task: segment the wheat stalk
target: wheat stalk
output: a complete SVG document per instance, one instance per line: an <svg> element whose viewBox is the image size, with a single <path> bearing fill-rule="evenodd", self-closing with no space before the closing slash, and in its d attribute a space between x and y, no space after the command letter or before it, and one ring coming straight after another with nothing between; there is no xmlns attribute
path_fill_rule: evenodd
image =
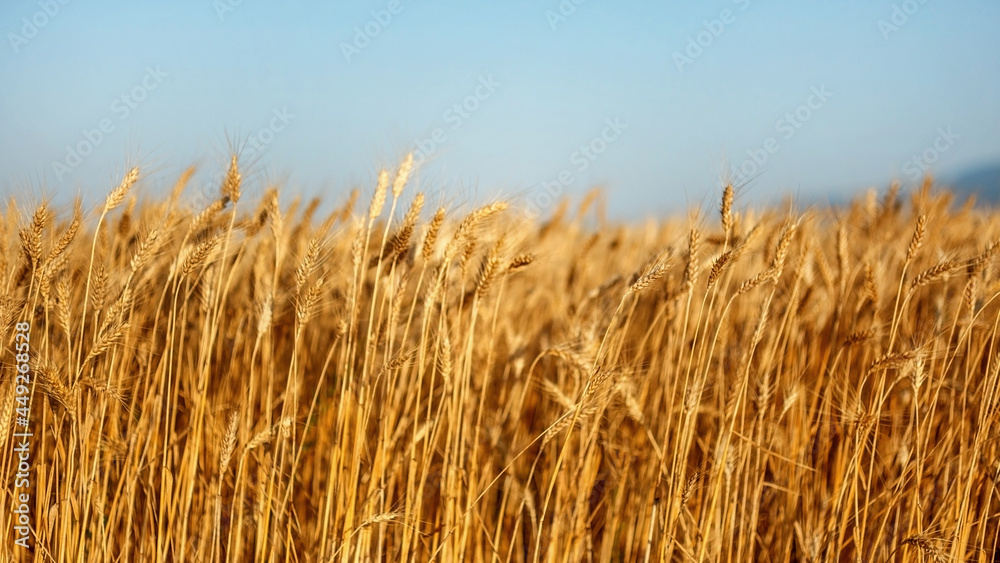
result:
<svg viewBox="0 0 1000 563"><path fill-rule="evenodd" d="M105 214L116 208L122 203L129 192L138 179L139 171L139 167L133 167L127 172L118 186L110 192L106 198L103 213Z"/></svg>
<svg viewBox="0 0 1000 563"><path fill-rule="evenodd" d="M242 177L238 168L238 161L236 155L231 155L230 164L222 183L221 190L223 197L223 201L229 200L235 203L241 198L241 191Z"/></svg>

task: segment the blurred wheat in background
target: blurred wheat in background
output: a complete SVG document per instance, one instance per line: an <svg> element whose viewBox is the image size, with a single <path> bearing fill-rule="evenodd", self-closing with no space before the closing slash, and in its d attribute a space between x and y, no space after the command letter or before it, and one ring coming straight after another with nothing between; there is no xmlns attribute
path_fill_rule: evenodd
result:
<svg viewBox="0 0 1000 563"><path fill-rule="evenodd" d="M139 169L130 170L94 214L9 201L0 233L0 279L2 507L13 505L14 323L32 322L32 553L3 542L5 559L67 561L994 561L1000 554L1000 411L997 260L1000 225L994 212L956 203L929 183L905 196L896 185L838 209L741 209L731 184L721 187L719 214L624 225L605 221L599 192L538 219L522 213L515 202L494 201L469 210L440 207L407 185L413 158L379 175L370 204L359 209L357 192L327 217L318 217L319 202L283 204L274 189L255 202L243 196L239 162L233 157L215 202L191 212L180 203L190 172L164 198L138 198ZM14 538L10 510L0 511L0 532Z"/></svg>

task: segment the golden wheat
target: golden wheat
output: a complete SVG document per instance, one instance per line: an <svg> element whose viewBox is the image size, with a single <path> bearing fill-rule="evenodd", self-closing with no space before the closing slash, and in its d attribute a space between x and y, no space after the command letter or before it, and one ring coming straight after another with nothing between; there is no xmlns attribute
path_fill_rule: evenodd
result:
<svg viewBox="0 0 1000 563"><path fill-rule="evenodd" d="M727 183L711 220L616 223L604 218L602 194L591 191L577 207L562 199L544 219L506 211L512 201L424 214L421 192L396 216L416 165L410 155L396 169L378 173L369 207L356 210L358 189L329 209L315 199L282 206L278 188L266 187L255 202L235 156L227 160L215 199L192 210L179 202L194 170L186 170L163 199L143 197L138 167L129 170L89 218L78 203L62 217L51 203L8 209L0 233L0 362L6 377L0 389L0 434L8 480L0 499L8 507L25 491L12 485L20 460L11 445L18 426L15 323L31 322L31 551L3 543L4 560L85 561L127 560L490 561L909 561L991 561L1000 553L998 475L1000 418L1000 282L1000 222L992 209L954 208L927 183L910 195L898 184L839 208L792 215L786 210L737 207L737 188ZM10 510L0 515L0 531L15 536Z"/></svg>

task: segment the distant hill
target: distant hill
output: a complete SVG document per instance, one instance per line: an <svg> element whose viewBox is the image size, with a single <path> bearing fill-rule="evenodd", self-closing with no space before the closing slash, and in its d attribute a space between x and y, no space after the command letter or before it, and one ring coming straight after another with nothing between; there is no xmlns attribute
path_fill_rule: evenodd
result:
<svg viewBox="0 0 1000 563"><path fill-rule="evenodd" d="M960 195L976 194L978 202L993 205L1000 205L1000 161L976 167L942 178L938 183L953 190Z"/></svg>
<svg viewBox="0 0 1000 563"><path fill-rule="evenodd" d="M955 202L960 205L965 201L968 196L975 195L976 205L1000 207L1000 161L967 168L947 174L934 175L934 189L948 189L955 194ZM835 206L848 205L853 199L863 196L867 189L860 189L856 186L841 186L813 192L798 194L797 201L803 205L830 205ZM887 179L884 184L874 184L869 187L876 189L880 196L885 194L891 179ZM920 188L920 182L904 182L906 192Z"/></svg>

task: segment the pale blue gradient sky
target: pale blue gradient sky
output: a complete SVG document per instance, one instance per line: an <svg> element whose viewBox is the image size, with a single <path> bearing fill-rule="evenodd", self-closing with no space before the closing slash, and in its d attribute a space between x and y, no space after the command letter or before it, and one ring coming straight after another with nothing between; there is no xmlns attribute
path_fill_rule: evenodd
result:
<svg viewBox="0 0 1000 563"><path fill-rule="evenodd" d="M229 139L271 139L261 150L250 151L247 191L259 192L266 181L282 181L288 189L338 200L354 185L370 191L378 166L392 166L421 140L442 140L420 168L421 189L449 194L451 201L483 200L498 194L544 204L540 194L566 171L563 193L581 193L595 184L606 185L614 214L632 216L677 210L717 199L722 171L741 168L751 151L768 156L763 166L743 166L754 177L741 196L745 202L773 199L786 192L807 200L885 184L894 177L914 182L912 157L931 156L938 175L1000 159L1000 2L982 1L707 2L703 3L584 1L553 27L546 12L559 12L560 2L458 2L402 0L390 22L348 61L341 47L391 2L375 1L318 6L316 2L243 0L221 16L217 8L228 0L117 1L4 2L0 10L0 76L5 77L0 92L0 193L85 194L90 202L101 200L129 162L144 165L146 193L168 188L184 166L200 164L202 186L223 168ZM674 60L715 18L729 21L682 70ZM109 131L77 167L68 167L67 148L89 143L83 132L100 128L103 119ZM809 101L814 105L799 129L789 129L779 121ZM885 34L878 24L905 6L911 13L897 30ZM615 117L626 126L611 142L597 140ZM146 97L126 114L120 97L135 90ZM464 101L476 109L464 117L450 109ZM576 151L593 141L593 161ZM809 95L820 88L832 94L825 102ZM24 19L44 22L33 36ZM158 69L166 76L146 78L147 68Z"/></svg>

